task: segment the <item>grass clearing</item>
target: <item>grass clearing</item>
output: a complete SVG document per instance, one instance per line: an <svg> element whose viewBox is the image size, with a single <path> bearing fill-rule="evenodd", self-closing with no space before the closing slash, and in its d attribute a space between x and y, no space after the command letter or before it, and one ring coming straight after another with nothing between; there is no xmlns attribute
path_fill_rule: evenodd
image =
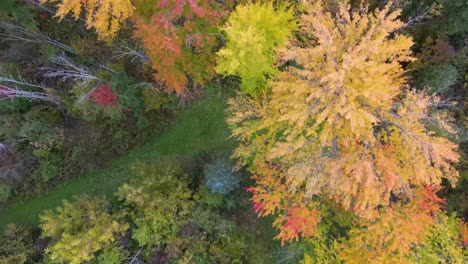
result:
<svg viewBox="0 0 468 264"><path fill-rule="evenodd" d="M135 148L128 153L110 163L107 167L91 171L58 186L49 192L37 197L20 201L12 201L0 210L0 227L10 223L29 225L37 225L41 212L48 209L52 209L61 204L62 200L69 199L76 195L83 194L97 195L101 194L112 195L122 183L128 179L130 174L129 167L136 161L149 162L160 157L168 157L181 155L192 158L208 150L230 152L233 146L232 142L228 140L229 131L224 121L225 102L218 96L213 96L196 102L184 109L175 122L168 127L164 132L143 146Z"/></svg>

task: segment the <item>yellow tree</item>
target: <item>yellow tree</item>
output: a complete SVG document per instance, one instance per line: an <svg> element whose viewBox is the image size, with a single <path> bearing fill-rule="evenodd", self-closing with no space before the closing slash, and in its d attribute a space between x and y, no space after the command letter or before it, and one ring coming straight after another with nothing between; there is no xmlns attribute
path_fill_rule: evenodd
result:
<svg viewBox="0 0 468 264"><path fill-rule="evenodd" d="M40 218L40 226L42 230L42 237L51 239L45 252L54 263L69 263L74 264L87 263L94 258L94 254L99 251L115 242L119 236L123 235L128 228L128 224L123 223L119 221L119 217L111 213L111 207L108 201L102 197L96 197L80 196L73 202L63 201L63 206L57 208L56 212L52 211L45 211Z"/></svg>
<svg viewBox="0 0 468 264"><path fill-rule="evenodd" d="M410 207L419 198L418 193L426 186L438 186L444 177L455 183L459 173L452 166L458 159L455 144L428 131L424 123L434 118L427 107L436 99L406 89L404 73L401 63L412 60L410 55L411 39L397 32L404 25L398 18L400 11L393 8L391 4L370 14L366 9L354 11L347 4L341 4L335 15L324 10L322 1L304 1L304 13L301 18L300 39L315 39L314 43L296 40L279 53L279 63L294 61L296 66L289 67L270 82L271 93L261 101L241 96L230 101L230 116L228 120L239 143L234 154L240 161L240 165L248 165L257 182L251 189L256 210L262 214L278 214L275 226L282 230L277 238L284 241L296 238L300 235L310 236L320 219L319 207L321 197L334 200L345 209L353 212L360 221L374 221L381 218L385 211L390 214L401 206ZM415 240L408 240L409 244L416 244ZM405 215L401 213L392 216Z"/></svg>
<svg viewBox="0 0 468 264"><path fill-rule="evenodd" d="M62 19L71 12L74 19L79 19L82 12L85 11L87 29L94 28L100 39L105 40L110 40L113 38L120 28L120 24L133 15L134 8L130 0L39 0L40 4L51 3L57 3L58 8L55 16Z"/></svg>

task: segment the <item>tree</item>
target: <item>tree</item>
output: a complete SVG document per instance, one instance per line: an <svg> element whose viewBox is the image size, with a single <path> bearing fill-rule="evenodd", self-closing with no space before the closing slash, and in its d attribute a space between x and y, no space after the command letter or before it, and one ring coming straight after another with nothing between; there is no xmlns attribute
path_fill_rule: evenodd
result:
<svg viewBox="0 0 468 264"><path fill-rule="evenodd" d="M284 11L280 6L276 11L272 3L248 3L250 4L238 6L235 11L231 14L226 24L223 29L226 35L227 42L226 46L217 53L218 58L217 61L216 71L221 74L226 75L238 75L242 80L241 84L242 92L254 96L261 92L265 87L267 78L275 75L276 71L274 67L276 48L284 46L292 31L296 29L296 25L292 9Z"/></svg>
<svg viewBox="0 0 468 264"><path fill-rule="evenodd" d="M34 242L30 230L23 227L10 224L5 227L0 235L0 264L23 264L33 255L34 251Z"/></svg>
<svg viewBox="0 0 468 264"><path fill-rule="evenodd" d="M406 89L404 73L401 63L412 59L410 55L411 39L397 32L404 24L396 18L401 14L390 5L369 14L366 9L356 11L350 10L349 5L341 4L336 15L324 11L322 2L305 1L305 11L301 18L301 31L302 39L316 38L317 44L295 41L279 53L279 61L294 61L297 66L290 66L270 82L271 94L261 102L241 95L230 101L230 115L228 122L233 130L232 134L239 142L234 154L242 165L248 165L257 183L252 187L253 201L262 215L277 214L276 227L280 228L279 240L288 241L301 235L312 236L321 216L317 208L321 203L321 199L332 199L343 208L354 213L359 221L373 221L379 217L381 208L388 208L391 217L399 217L393 213L395 200L409 207L419 198L416 190L428 185L439 186L443 177L455 184L459 174L452 165L458 161L457 146L444 138L438 137L426 129L425 125L432 117L428 109L434 98Z"/></svg>
<svg viewBox="0 0 468 264"><path fill-rule="evenodd" d="M191 192L186 181L184 179L185 176L180 168L174 162L168 161L162 161L155 164L136 164L133 169L133 173L130 183L124 185L119 189L118 194L121 200L132 210L131 217L136 227L133 231L133 238L142 246L163 245L177 234L180 228L187 220L194 203Z"/></svg>
<svg viewBox="0 0 468 264"><path fill-rule="evenodd" d="M86 25L87 29L94 28L99 38L103 40L111 40L116 34L120 28L120 24L132 16L134 8L130 0L40 0L40 4L53 3L58 3L58 9L55 16L62 19L70 13L74 13L72 15L75 20L79 20L81 12L84 10L86 14Z"/></svg>
<svg viewBox="0 0 468 264"><path fill-rule="evenodd" d="M95 197L81 196L76 198L76 202L63 201L63 206L57 208L56 212L50 211L46 211L40 218L40 226L42 230L42 237L47 237L51 238L51 242L46 250L51 260L57 262L68 262L72 264L77 264L89 261L94 258L94 254L99 251L112 244L117 238L119 234L123 234L127 229L129 225L119 222L117 216L111 214L110 205L103 197Z"/></svg>
<svg viewBox="0 0 468 264"><path fill-rule="evenodd" d="M203 0L199 1L187 0L144 0L138 2L136 6L136 26L135 37L141 40L144 48L151 61L152 67L155 71L154 78L163 83L170 90L176 91L178 95L187 94L186 86L190 84L195 87L202 85L214 75L213 67L214 61L213 51L218 44L217 38L218 32L217 28L226 13L216 1Z"/></svg>

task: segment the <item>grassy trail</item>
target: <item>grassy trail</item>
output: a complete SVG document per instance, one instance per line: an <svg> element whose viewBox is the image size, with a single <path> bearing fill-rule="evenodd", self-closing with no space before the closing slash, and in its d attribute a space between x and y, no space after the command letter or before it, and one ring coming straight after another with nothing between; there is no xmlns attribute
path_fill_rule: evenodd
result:
<svg viewBox="0 0 468 264"><path fill-rule="evenodd" d="M10 223L33 225L38 224L39 216L43 210L56 208L64 199L69 199L76 195L84 193L94 195L99 194L112 195L122 183L129 179L129 166L136 161L149 162L163 156L174 156L183 155L189 157L194 157L203 152L212 150L219 151L229 151L232 147L232 142L228 141L229 132L224 120L224 113L225 103L218 97L212 97L197 102L185 109L174 123L159 136L145 145L135 149L110 163L108 167L91 171L81 176L56 187L51 191L40 196L22 201L13 201L0 211L0 226Z"/></svg>

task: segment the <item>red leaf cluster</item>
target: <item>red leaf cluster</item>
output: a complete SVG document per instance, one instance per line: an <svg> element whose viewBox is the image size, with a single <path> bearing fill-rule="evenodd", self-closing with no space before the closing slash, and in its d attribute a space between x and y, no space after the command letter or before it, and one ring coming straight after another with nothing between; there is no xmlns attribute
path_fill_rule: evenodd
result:
<svg viewBox="0 0 468 264"><path fill-rule="evenodd" d="M91 98L92 96L93 100L97 105L105 107L111 106L112 107L118 107L118 95L114 94L109 85L105 84L100 84L91 94Z"/></svg>
<svg viewBox="0 0 468 264"><path fill-rule="evenodd" d="M443 199L437 196L437 192L444 188L440 186L428 185L422 189L422 196L420 204L420 208L425 212L429 213L429 214L434 216L438 214L438 213L443 207L444 202L445 204L445 199Z"/></svg>

